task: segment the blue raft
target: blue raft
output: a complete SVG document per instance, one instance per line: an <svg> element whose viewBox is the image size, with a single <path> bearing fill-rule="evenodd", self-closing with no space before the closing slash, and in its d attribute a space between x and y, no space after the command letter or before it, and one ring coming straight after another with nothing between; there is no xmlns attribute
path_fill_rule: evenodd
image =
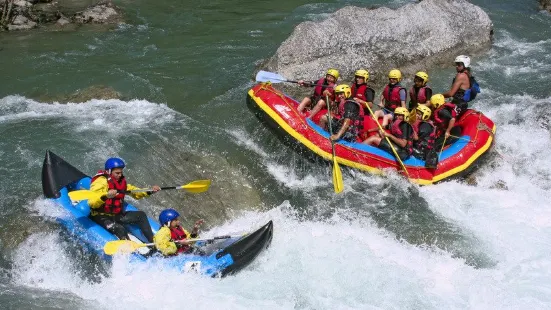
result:
<svg viewBox="0 0 551 310"><path fill-rule="evenodd" d="M257 230L243 236L207 242L196 242L193 253L167 257L157 254L133 252L130 256L130 263L146 263L151 262L160 263L169 268L185 272L192 270L208 276L225 276L239 271L255 259L271 242L273 231L273 222L269 222ZM47 150L43 165L42 174L42 181L44 196L54 201L56 205L69 212L68 216L58 217L58 222L68 230L77 239L90 250L96 253L106 261L111 261L111 256L104 254L103 247L107 242L119 239L89 218L89 208L86 200L75 204L71 201L68 195L70 191L76 190L89 189L91 178L74 167L52 152ZM145 238L136 225L126 225L128 232L144 243ZM149 217L149 221L154 233L160 228L159 223ZM137 210L134 206L127 204L126 210Z"/></svg>

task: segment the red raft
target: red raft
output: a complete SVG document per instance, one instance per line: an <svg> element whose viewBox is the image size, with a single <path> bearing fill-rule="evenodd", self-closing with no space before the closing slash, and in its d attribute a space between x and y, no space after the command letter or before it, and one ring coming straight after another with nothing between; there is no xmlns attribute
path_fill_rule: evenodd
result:
<svg viewBox="0 0 551 310"><path fill-rule="evenodd" d="M412 156L403 162L406 170L402 169L400 164L393 155L375 147L355 142L348 142L340 140L335 144L337 161L343 165L381 175L384 169L396 169L409 178L411 182L423 185L433 184L454 177L460 177L471 171L477 164L485 153L491 148L496 128L494 122L478 111L470 109L456 122L456 127L460 128L461 136L445 148L439 155L440 160L436 169L425 168L425 162ZM247 100L248 107L264 122L278 132L286 141L299 146L301 150L305 148L323 159L332 160L332 151L328 133L311 120L307 119L297 111L298 102L275 88L269 83L259 83L249 90ZM365 125L371 124L376 127L374 122L370 117L366 116Z"/></svg>

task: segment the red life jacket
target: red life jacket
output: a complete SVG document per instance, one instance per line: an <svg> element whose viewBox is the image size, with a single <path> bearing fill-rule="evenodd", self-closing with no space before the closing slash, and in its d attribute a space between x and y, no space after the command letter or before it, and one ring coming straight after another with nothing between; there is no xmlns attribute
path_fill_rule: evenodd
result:
<svg viewBox="0 0 551 310"><path fill-rule="evenodd" d="M435 139L436 139L436 128L432 123L424 121L419 120L415 122L414 122L412 126L415 132L415 133L419 134L419 129L422 123L426 123L430 125L432 129L431 133L429 135L423 136L418 136L418 140L413 142L414 144L413 146L421 151L429 150L433 148Z"/></svg>
<svg viewBox="0 0 551 310"><path fill-rule="evenodd" d="M400 90L405 89L398 84L391 85L387 84L384 89L383 92L383 96L385 100L385 107L393 111L397 108L401 106L400 91Z"/></svg>
<svg viewBox="0 0 551 310"><path fill-rule="evenodd" d="M355 83L351 86L351 90L352 98L357 98L366 101L366 99L365 94L368 88L367 84L361 84L358 86L356 85L359 85Z"/></svg>
<svg viewBox="0 0 551 310"><path fill-rule="evenodd" d="M339 117L341 122L344 122L344 107L346 103L347 102L351 102L357 105L359 109L359 113L357 117L353 118L351 118L351 121L349 127L347 131L348 131L356 136L362 131L363 127L363 122L365 114L362 105L359 103L350 99L348 99L343 101L339 104L338 111L338 115Z"/></svg>
<svg viewBox="0 0 551 310"><path fill-rule="evenodd" d="M447 102L439 108L434 111L433 113L434 123L436 127L441 128L447 128L449 122L440 118L438 114L442 109L446 109L450 110L453 119L457 116L456 109L455 111L456 106L453 103Z"/></svg>
<svg viewBox="0 0 551 310"><path fill-rule="evenodd" d="M335 83L330 82L325 78L320 78L316 83L316 84L313 97L318 98L322 98L323 100L326 96L322 93L327 89L331 91L331 95L329 96L331 101L334 101L335 99L333 85L334 87Z"/></svg>
<svg viewBox="0 0 551 310"><path fill-rule="evenodd" d="M410 124L399 119L398 119L392 123L391 130L391 134L401 139L406 139L407 143L405 147L402 149L405 149L409 155L411 155L413 151L412 147L413 147L413 140L411 134L407 139L403 137L403 133L400 126L402 122L406 123L408 126L412 126Z"/></svg>
<svg viewBox="0 0 551 310"><path fill-rule="evenodd" d="M171 233L171 239L175 241L187 239L187 236L184 230L181 226L178 226L174 228L169 228ZM188 250L191 247L188 245L180 245L178 248L178 253L180 253Z"/></svg>
<svg viewBox="0 0 551 310"><path fill-rule="evenodd" d="M110 175L107 171L100 170L91 180L92 184L98 177L105 177L107 180L108 188L109 190L114 189L120 192L113 198L108 198L98 213L102 214L113 215L121 214L124 203L125 192L127 188L127 183L125 178L123 175L118 182L113 178Z"/></svg>
<svg viewBox="0 0 551 310"><path fill-rule="evenodd" d="M427 86L426 86L419 88L417 95L416 95L414 86L413 88L412 86L409 91L410 101L416 103L426 103L428 98L427 99L426 92Z"/></svg>

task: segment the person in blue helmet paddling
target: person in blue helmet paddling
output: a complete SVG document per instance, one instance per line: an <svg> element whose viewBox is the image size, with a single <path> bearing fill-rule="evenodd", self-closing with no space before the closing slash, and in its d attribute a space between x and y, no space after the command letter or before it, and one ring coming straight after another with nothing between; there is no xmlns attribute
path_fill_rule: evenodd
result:
<svg viewBox="0 0 551 310"><path fill-rule="evenodd" d="M162 227L159 230L155 235L154 238L155 247L165 256L177 255L181 253L189 253L192 249L188 238L198 238L198 230L203 223L203 219L197 220L190 234L181 225L179 219L180 214L174 209L164 209L159 216L159 221Z"/></svg>
<svg viewBox="0 0 551 310"><path fill-rule="evenodd" d="M120 239L129 239L127 231L123 225L128 224L134 224L138 225L148 242L153 242L153 233L146 214L142 211L126 211L124 199L126 195L124 191L129 191L138 189L138 187L128 184L123 174L125 164L123 160L119 158L109 158L105 163L104 170L100 170L92 179L91 183L90 190L99 193L103 195L87 200L91 210L90 214L90 218ZM135 199L139 199L150 196L151 194L160 190L160 186L154 185L151 192L137 192L129 194Z"/></svg>

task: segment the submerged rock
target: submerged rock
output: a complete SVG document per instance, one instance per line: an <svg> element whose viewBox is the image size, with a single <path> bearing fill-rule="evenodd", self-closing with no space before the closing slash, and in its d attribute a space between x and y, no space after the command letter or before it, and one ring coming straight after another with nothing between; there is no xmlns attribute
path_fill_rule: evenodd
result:
<svg viewBox="0 0 551 310"><path fill-rule="evenodd" d="M291 35L279 48L274 56L263 66L270 71L275 71L290 79L316 79L323 75L328 68L338 68L342 77L351 77L354 71L363 67L370 71L370 83L380 85L385 80L389 69L398 68L406 75L412 75L416 71L441 63L451 63L456 55L464 53L471 54L490 46L493 31L491 19L481 8L472 4L465 0L427 0L410 4L395 10L385 7L374 9L347 6L334 13L327 19L317 22L310 21L299 24Z"/></svg>
<svg viewBox="0 0 551 310"><path fill-rule="evenodd" d="M74 93L70 95L63 98L60 102L85 102L94 99L108 100L109 99L121 99L121 94L114 89L103 85L95 85L84 89L78 90Z"/></svg>

